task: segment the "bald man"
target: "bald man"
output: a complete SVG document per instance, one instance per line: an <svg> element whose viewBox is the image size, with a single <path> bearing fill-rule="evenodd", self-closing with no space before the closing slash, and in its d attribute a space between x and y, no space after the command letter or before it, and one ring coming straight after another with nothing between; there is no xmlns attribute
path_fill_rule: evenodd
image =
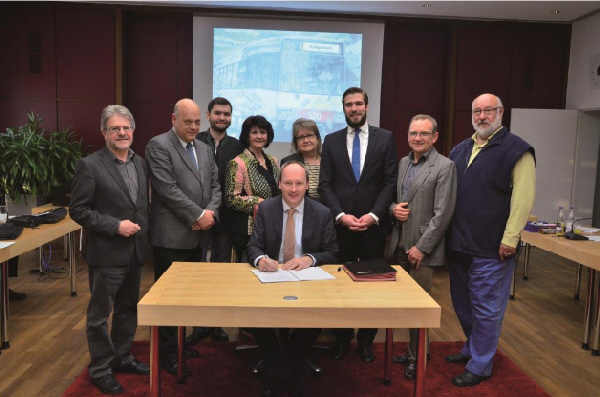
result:
<svg viewBox="0 0 600 397"><path fill-rule="evenodd" d="M190 99L182 99L176 103L172 117L172 129L151 139L146 148L146 160L150 170L151 191L150 234L154 257L155 281L170 267L173 261L199 262L202 258L202 251L210 245L210 230L215 223L221 199L221 192L218 177L218 170L209 146L196 139L201 124L201 114L198 105ZM177 333L175 327L161 327L160 342L160 352L163 366L173 375L177 375ZM186 355L191 356L198 355L197 351L188 348Z"/></svg>
<svg viewBox="0 0 600 397"><path fill-rule="evenodd" d="M512 134L502 124L504 109L500 98L492 94L482 94L472 102L472 124L475 130L473 135L453 148L448 157L456 164L457 190L455 211L446 239L447 257L453 306L465 334L466 341L460 352L446 357L447 362L466 364L465 371L451 381L455 386L464 387L474 386L492 376L493 358L497 348L509 294L520 234L526 223L534 203L535 189L535 153L533 147L517 136Z"/></svg>

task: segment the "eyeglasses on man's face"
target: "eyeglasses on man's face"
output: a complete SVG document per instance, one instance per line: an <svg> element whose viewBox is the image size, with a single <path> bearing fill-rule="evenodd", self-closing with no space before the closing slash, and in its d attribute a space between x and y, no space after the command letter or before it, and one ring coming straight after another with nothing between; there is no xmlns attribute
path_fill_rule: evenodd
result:
<svg viewBox="0 0 600 397"><path fill-rule="evenodd" d="M432 136L433 134L434 133L430 132L412 131L411 130L408 134L411 138L415 138L415 137L419 136L423 138L428 138Z"/></svg>
<svg viewBox="0 0 600 397"><path fill-rule="evenodd" d="M484 109L481 109L477 108L473 110L472 111L473 116L478 117L476 116L480 116L482 112L487 116L490 116L494 114L494 112L501 108L501 106L493 108L492 107L488 107Z"/></svg>
<svg viewBox="0 0 600 397"><path fill-rule="evenodd" d="M106 132L107 131L114 134L119 132L122 128L125 133L133 132L134 128L135 127L127 126L112 126L107 128Z"/></svg>
<svg viewBox="0 0 600 397"><path fill-rule="evenodd" d="M310 134L308 134L297 137L296 140L299 142L303 141L305 139L311 140L315 138L316 136L315 132Z"/></svg>

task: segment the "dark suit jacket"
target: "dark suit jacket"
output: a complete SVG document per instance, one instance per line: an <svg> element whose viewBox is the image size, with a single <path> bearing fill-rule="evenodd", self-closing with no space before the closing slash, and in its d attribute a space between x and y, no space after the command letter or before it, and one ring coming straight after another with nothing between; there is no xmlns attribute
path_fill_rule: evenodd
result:
<svg viewBox="0 0 600 397"><path fill-rule="evenodd" d="M222 195L224 198L225 186L225 177L227 164L238 155L244 151L237 138L230 136L226 136L220 143L218 149L218 158L214 156L214 141L210 135L209 129L197 134L197 139L206 144L211 148L211 152L218 168L219 181ZM222 202L219 208L219 220L212 229L215 232L221 233L225 232L229 233L235 218L235 213ZM209 145L209 136L211 143Z"/></svg>
<svg viewBox="0 0 600 397"><path fill-rule="evenodd" d="M319 189L321 196L321 202L330 209L335 217L342 212L353 215L359 218L371 212L379 218L379 225L369 228L377 232L386 233L388 225L388 209L395 196L397 177L397 153L395 140L391 132L377 127L369 126L368 144L362 173L358 183L354 175L346 144L347 134L347 127L326 136L323 145L320 173Z"/></svg>
<svg viewBox="0 0 600 397"><path fill-rule="evenodd" d="M209 146L196 139L194 144L200 170L196 170L188 154L181 144L174 130L172 130L152 138L146 148L146 159L148 163L152 190L150 218L151 232L151 244L158 247L180 249L192 249L197 247L199 243L204 247L210 245L210 231L193 231L192 226L205 209L214 210L217 217L221 199L221 192L218 177L218 170Z"/></svg>
<svg viewBox="0 0 600 397"><path fill-rule="evenodd" d="M457 182L455 165L452 161L438 153L434 147L411 185L406 200L411 211L407 220L403 222L399 221L392 215L393 229L388 251L386 256L392 257L399 240L402 235L405 252L414 246L427 253L420 265L427 266L443 266L445 257L444 246L444 236L450 224L454 210L456 199ZM390 214L397 203L401 202L402 185L411 159L406 155L399 163L397 197L390 206Z"/></svg>
<svg viewBox="0 0 600 397"><path fill-rule="evenodd" d="M329 264L336 263L338 246L331 212L321 204L305 196L304 203L304 210L302 232L302 248L303 254L311 254L316 260L315 265ZM252 234L247 247L247 254L249 262L253 265L256 258L261 255L266 255L277 260L282 241L283 212L282 195L264 201L259 205Z"/></svg>
<svg viewBox="0 0 600 397"><path fill-rule="evenodd" d="M144 262L147 255L149 234L148 211L148 182L146 161L136 154L132 159L138 175L139 189L137 204L133 202L128 190L126 183L118 171L113 157L108 148L105 147L77 162L71 189L72 193L69 210L70 215L73 220L88 230L88 234L86 260L90 266L123 266L128 264L135 252L140 263ZM126 238L118 234L119 221L127 219L138 224L141 230L133 236Z"/></svg>

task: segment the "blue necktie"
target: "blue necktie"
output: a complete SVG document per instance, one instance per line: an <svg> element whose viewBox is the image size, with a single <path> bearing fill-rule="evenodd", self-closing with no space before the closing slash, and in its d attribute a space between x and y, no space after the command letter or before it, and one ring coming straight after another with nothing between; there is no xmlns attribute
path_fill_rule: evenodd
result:
<svg viewBox="0 0 600 397"><path fill-rule="evenodd" d="M354 132L355 134L353 142L352 157L352 167L355 177L358 183L360 176L360 141L359 137L360 129L356 129Z"/></svg>
<svg viewBox="0 0 600 397"><path fill-rule="evenodd" d="M191 159L192 163L197 171L198 171L198 166L194 153L194 145L193 147L192 143L188 143L186 147L186 150Z"/></svg>

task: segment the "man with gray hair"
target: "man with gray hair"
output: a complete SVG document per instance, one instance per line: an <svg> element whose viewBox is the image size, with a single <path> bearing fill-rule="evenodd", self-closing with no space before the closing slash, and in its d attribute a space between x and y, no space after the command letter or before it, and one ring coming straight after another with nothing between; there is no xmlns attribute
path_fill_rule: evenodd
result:
<svg viewBox="0 0 600 397"><path fill-rule="evenodd" d="M69 212L72 219L88 230L86 259L89 266L89 281L91 296L87 312L86 331L91 360L88 369L92 383L104 394L120 394L124 390L112 372L126 372L141 375L149 375L149 365L140 362L131 355L130 350L137 327L137 313L142 265L147 257L149 236L148 205L148 176L146 162L131 150L135 125L133 117L125 106L111 105L103 109L101 121L101 130L107 146L77 162L71 189L72 193ZM107 322L113 311L112 328L109 335Z"/></svg>
<svg viewBox="0 0 600 397"><path fill-rule="evenodd" d="M449 158L456 164L457 178L457 194L455 212L446 239L446 245L451 294L453 306L465 334L466 341L460 352L446 357L446 362L466 364L465 371L451 381L455 386L464 387L474 386L487 379L492 375L493 358L496 352L508 299L515 263L520 234L526 223L534 203L535 189L535 154L532 146L502 126L503 106L499 98L492 94L482 94L472 102L472 124L475 130L472 136L460 143L450 151Z"/></svg>
<svg viewBox="0 0 600 397"><path fill-rule="evenodd" d="M437 122L431 116L420 114L412 118L408 131L408 142L411 152L399 161L398 169L397 198L390 206L390 217L394 223L387 257L392 257L393 262L401 265L410 275L427 293L431 291L434 269L444 264L444 236L452 218L456 196L456 173L454 163L437 152L433 145L438 139ZM406 363L404 377L413 380L416 376L416 363L417 329L409 329L410 341L406 355L392 358L394 362Z"/></svg>

